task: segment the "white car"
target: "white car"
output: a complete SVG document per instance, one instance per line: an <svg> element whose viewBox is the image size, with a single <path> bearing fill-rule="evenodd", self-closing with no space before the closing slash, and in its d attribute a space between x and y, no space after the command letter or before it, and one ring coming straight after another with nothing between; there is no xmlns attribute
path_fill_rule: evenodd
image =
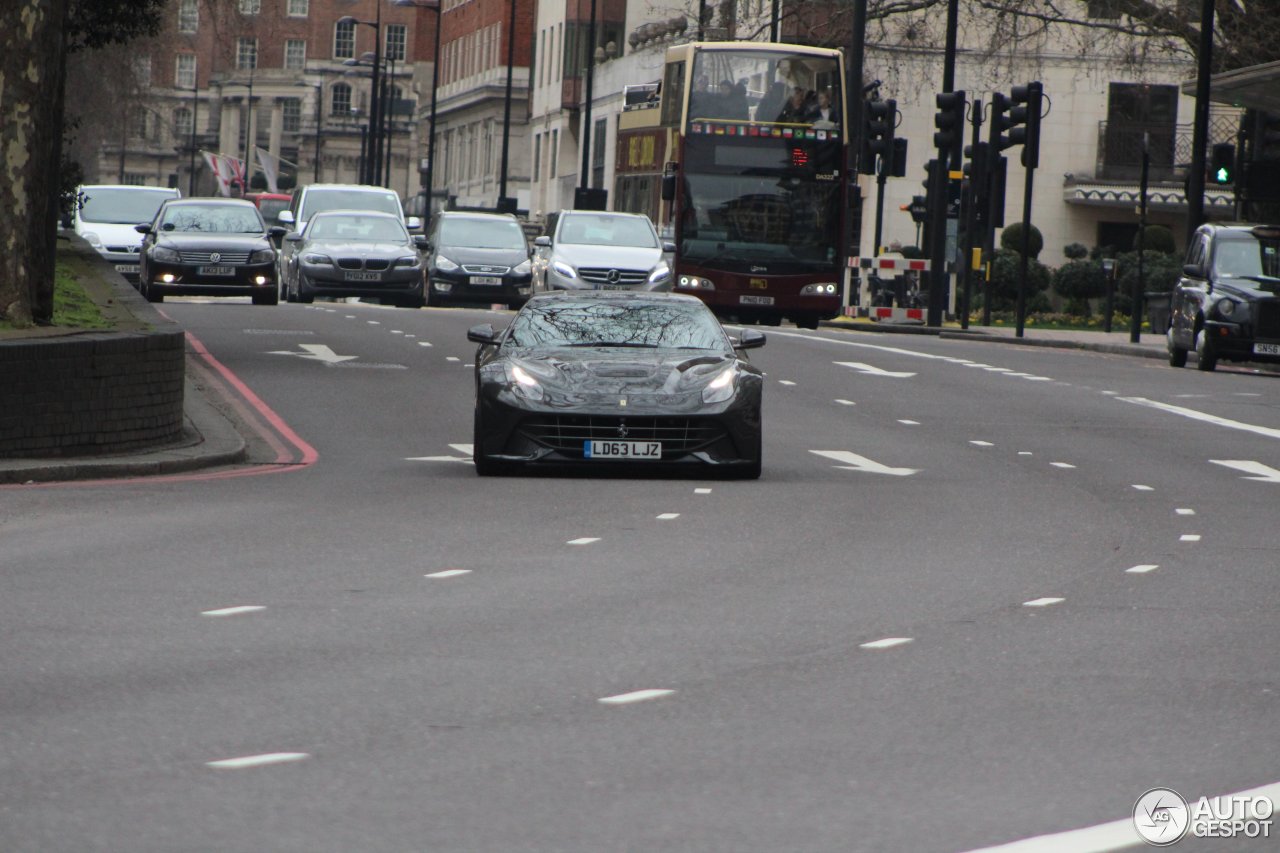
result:
<svg viewBox="0 0 1280 853"><path fill-rule="evenodd" d="M127 279L136 285L139 280L141 235L134 229L137 225L150 223L165 200L182 197L179 189L130 185L86 185L78 188L78 202L65 225L83 238Z"/></svg>
<svg viewBox="0 0 1280 853"><path fill-rule="evenodd" d="M559 215L554 235L536 238L535 292L588 290L670 291L673 283L672 269L665 256L676 248L671 243L662 241L649 218L642 214L595 211L564 211Z"/></svg>

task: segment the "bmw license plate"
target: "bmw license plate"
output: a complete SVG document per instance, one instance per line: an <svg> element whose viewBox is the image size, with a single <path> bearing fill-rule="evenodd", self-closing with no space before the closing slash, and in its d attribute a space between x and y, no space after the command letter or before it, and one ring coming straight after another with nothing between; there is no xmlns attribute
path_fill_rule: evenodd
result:
<svg viewBox="0 0 1280 853"><path fill-rule="evenodd" d="M770 296L740 295L740 304L749 305L774 305L774 298Z"/></svg>
<svg viewBox="0 0 1280 853"><path fill-rule="evenodd" d="M657 441L648 442L628 441L586 441L584 447L584 457L590 459L645 459L652 460L661 458L661 443Z"/></svg>
<svg viewBox="0 0 1280 853"><path fill-rule="evenodd" d="M1260 355L1280 355L1280 344L1266 343L1255 343L1253 347L1253 353Z"/></svg>
<svg viewBox="0 0 1280 853"><path fill-rule="evenodd" d="M474 275L470 277L470 283L473 285L502 285L502 278L498 276L478 276Z"/></svg>
<svg viewBox="0 0 1280 853"><path fill-rule="evenodd" d="M115 270L120 273L140 273L140 266L137 264L115 264Z"/></svg>
<svg viewBox="0 0 1280 853"><path fill-rule="evenodd" d="M381 281L382 274L379 272L357 271L349 271L344 274L345 281L374 282Z"/></svg>
<svg viewBox="0 0 1280 853"><path fill-rule="evenodd" d="M199 268L199 274L203 276L232 276L235 272L235 268L228 266L203 266Z"/></svg>

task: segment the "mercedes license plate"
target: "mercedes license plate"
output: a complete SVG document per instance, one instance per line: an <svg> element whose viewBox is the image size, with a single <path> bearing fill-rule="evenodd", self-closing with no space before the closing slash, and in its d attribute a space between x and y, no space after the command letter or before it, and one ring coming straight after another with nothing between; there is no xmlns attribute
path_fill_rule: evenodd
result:
<svg viewBox="0 0 1280 853"><path fill-rule="evenodd" d="M661 458L661 443L657 441L646 442L632 441L585 441L584 456L589 459L644 459L653 460Z"/></svg>
<svg viewBox="0 0 1280 853"><path fill-rule="evenodd" d="M498 276L480 276L474 275L470 277L470 283L473 285L502 285L502 278Z"/></svg>
<svg viewBox="0 0 1280 853"><path fill-rule="evenodd" d="M115 267L116 271L122 273L140 273L140 266L137 264L117 264Z"/></svg>
<svg viewBox="0 0 1280 853"><path fill-rule="evenodd" d="M1253 347L1254 354L1263 355L1280 355L1280 344L1266 343L1255 343Z"/></svg>
<svg viewBox="0 0 1280 853"><path fill-rule="evenodd" d="M345 281L376 282L381 280L382 274L379 272L357 271L349 271L344 274Z"/></svg>
<svg viewBox="0 0 1280 853"><path fill-rule="evenodd" d="M624 291L633 289L629 285L617 284L604 284L600 286L600 290L611 291Z"/></svg>
<svg viewBox="0 0 1280 853"><path fill-rule="evenodd" d="M203 276L233 276L236 270L230 266L201 266L198 273Z"/></svg>
<svg viewBox="0 0 1280 853"><path fill-rule="evenodd" d="M740 295L740 304L749 305L774 305L774 298L770 296Z"/></svg>

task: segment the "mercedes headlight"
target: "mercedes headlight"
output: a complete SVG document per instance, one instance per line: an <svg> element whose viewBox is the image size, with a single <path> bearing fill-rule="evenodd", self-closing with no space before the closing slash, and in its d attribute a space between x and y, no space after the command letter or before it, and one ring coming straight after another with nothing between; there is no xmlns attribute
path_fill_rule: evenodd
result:
<svg viewBox="0 0 1280 853"><path fill-rule="evenodd" d="M459 269L459 265L446 257L442 256L437 256L435 262L436 269L443 272L451 272Z"/></svg>
<svg viewBox="0 0 1280 853"><path fill-rule="evenodd" d="M512 272L517 275L524 275L532 273L532 265L531 260L525 260L513 268Z"/></svg>
<svg viewBox="0 0 1280 853"><path fill-rule="evenodd" d="M573 267L562 261L555 261L552 265L553 270L559 275L570 280L577 280L577 274Z"/></svg>
<svg viewBox="0 0 1280 853"><path fill-rule="evenodd" d="M648 277L648 283L657 283L665 280L671 278L671 268L663 261L652 270Z"/></svg>
<svg viewBox="0 0 1280 853"><path fill-rule="evenodd" d="M702 391L703 402L708 404L724 402L732 398L734 394L734 380L736 372L736 366L730 366L709 382Z"/></svg>
<svg viewBox="0 0 1280 853"><path fill-rule="evenodd" d="M273 249L263 249L257 250L250 254L248 261L249 264L273 263L275 260L275 253Z"/></svg>
<svg viewBox="0 0 1280 853"><path fill-rule="evenodd" d="M153 261L164 263L178 263L182 260L179 252L173 249L159 246L155 246L151 251L151 257Z"/></svg>
<svg viewBox="0 0 1280 853"><path fill-rule="evenodd" d="M306 253L302 259L304 263L315 265L331 265L332 261L330 257L326 255L318 253Z"/></svg>

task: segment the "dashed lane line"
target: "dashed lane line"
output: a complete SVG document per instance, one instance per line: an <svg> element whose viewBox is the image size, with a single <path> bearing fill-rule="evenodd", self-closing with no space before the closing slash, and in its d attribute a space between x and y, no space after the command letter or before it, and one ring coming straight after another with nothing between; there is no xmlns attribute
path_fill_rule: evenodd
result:
<svg viewBox="0 0 1280 853"><path fill-rule="evenodd" d="M871 650L885 649L913 642L913 638L903 637L890 637L866 643L860 644L860 648Z"/></svg>
<svg viewBox="0 0 1280 853"><path fill-rule="evenodd" d="M1063 602L1066 599L1059 597L1045 597L1023 602L1023 606L1040 608L1049 606Z"/></svg>
<svg viewBox="0 0 1280 853"><path fill-rule="evenodd" d="M206 766L216 769L243 769L283 763L300 761L310 757L308 753L280 752L238 757L207 762Z"/></svg>
<svg viewBox="0 0 1280 853"><path fill-rule="evenodd" d="M200 614L204 616L221 617L239 615L266 610L265 606L251 605L245 605L241 606L235 606L205 611Z"/></svg>
<svg viewBox="0 0 1280 853"><path fill-rule="evenodd" d="M464 569L449 569L424 575L425 578L436 579L445 579L470 574L472 570Z"/></svg>
<svg viewBox="0 0 1280 853"><path fill-rule="evenodd" d="M596 701L602 704L609 705L624 705L661 698L674 694L674 689L646 689L600 698Z"/></svg>
<svg viewBox="0 0 1280 853"><path fill-rule="evenodd" d="M1151 572L1155 570L1159 567L1158 564L1140 564L1125 570L1126 573L1139 574L1143 574Z"/></svg>

